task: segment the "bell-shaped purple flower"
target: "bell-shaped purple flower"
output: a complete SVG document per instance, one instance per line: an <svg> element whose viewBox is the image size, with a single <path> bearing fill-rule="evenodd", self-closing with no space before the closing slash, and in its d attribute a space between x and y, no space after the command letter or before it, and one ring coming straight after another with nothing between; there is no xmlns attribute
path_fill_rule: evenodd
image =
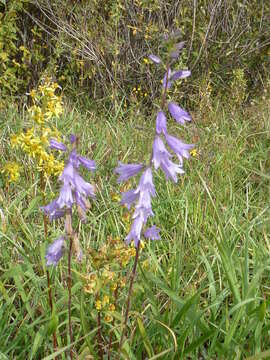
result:
<svg viewBox="0 0 270 360"><path fill-rule="evenodd" d="M126 240L126 244L129 244L133 239L134 241L135 247L137 247L139 243L141 235L142 227L144 223L144 219L143 214L141 211L136 217L133 222L131 226L131 229L125 240Z"/></svg>
<svg viewBox="0 0 270 360"><path fill-rule="evenodd" d="M156 132L159 136L162 132L165 135L167 133L166 116L164 112L163 111L159 111L157 115L156 122Z"/></svg>
<svg viewBox="0 0 270 360"><path fill-rule="evenodd" d="M180 70L172 72L170 79L170 81L175 81L179 79L183 79L191 75L191 71L187 70Z"/></svg>
<svg viewBox="0 0 270 360"><path fill-rule="evenodd" d="M67 149L65 145L64 144L53 139L51 139L50 142L50 148L58 150L63 151L65 152Z"/></svg>
<svg viewBox="0 0 270 360"><path fill-rule="evenodd" d="M155 196L155 188L153 183L152 172L150 167L148 167L143 173L140 179L139 186L138 188L140 192L150 192L148 193L152 196Z"/></svg>
<svg viewBox="0 0 270 360"><path fill-rule="evenodd" d="M49 217L51 221L57 219L58 219L64 216L65 215L65 211L62 209L60 209L58 203L57 205L57 200L53 200L52 202L45 206L40 207L41 210Z"/></svg>
<svg viewBox="0 0 270 360"><path fill-rule="evenodd" d="M121 204L126 204L127 208L130 209L131 205L135 203L138 198L139 195L137 191L136 193L136 190L128 190L130 191L123 192L122 195Z"/></svg>
<svg viewBox="0 0 270 360"><path fill-rule="evenodd" d="M159 168L161 163L168 160L172 156L167 150L163 142L159 136L156 136L154 140L153 147L153 152L152 161L154 165L155 169L157 169Z"/></svg>
<svg viewBox="0 0 270 360"><path fill-rule="evenodd" d="M124 164L120 162L119 161L118 166L115 170L115 174L116 173L120 175L117 180L118 183L125 181L132 177L136 175L143 169L144 165L142 164Z"/></svg>
<svg viewBox="0 0 270 360"><path fill-rule="evenodd" d="M157 56L152 54L147 57L152 61L157 64L159 64L163 61Z"/></svg>
<svg viewBox="0 0 270 360"><path fill-rule="evenodd" d="M159 240L160 238L160 234L159 236L160 229L156 227L156 225L153 226L147 229L144 233L144 237L152 240Z"/></svg>
<svg viewBox="0 0 270 360"><path fill-rule="evenodd" d="M77 173L76 172L73 181L74 189L82 195L87 196L85 197L91 196L89 197L95 198L95 191L94 186L87 182Z"/></svg>
<svg viewBox="0 0 270 360"><path fill-rule="evenodd" d="M188 113L175 103L174 102L170 102L168 105L168 109L171 115L178 123L185 124L185 121L191 121L191 117Z"/></svg>
<svg viewBox="0 0 270 360"><path fill-rule="evenodd" d="M94 171L96 169L96 165L94 160L91 160L86 158L82 156L78 156L78 159L81 165L85 167L87 169L91 171Z"/></svg>
<svg viewBox="0 0 270 360"><path fill-rule="evenodd" d="M183 158L189 158L190 156L190 155L189 151L194 148L194 144L187 144L182 142L182 141L175 137L168 134L166 134L165 137L168 145L175 153L178 157L181 164L182 164L183 160Z"/></svg>
<svg viewBox="0 0 270 360"><path fill-rule="evenodd" d="M180 164L176 164L171 161L168 159L167 159L161 162L161 168L165 174L166 178L167 179L171 178L176 184L177 182L177 174L184 174L184 171L181 165Z"/></svg>
<svg viewBox="0 0 270 360"><path fill-rule="evenodd" d="M72 192L71 186L67 183L64 183L60 191L60 193L59 197L56 202L57 206L61 209L65 207L67 208L71 208L74 202Z"/></svg>
<svg viewBox="0 0 270 360"><path fill-rule="evenodd" d="M60 259L63 255L63 247L65 238L62 236L56 240L48 247L45 258L47 259L47 267L48 265L52 265L56 266Z"/></svg>

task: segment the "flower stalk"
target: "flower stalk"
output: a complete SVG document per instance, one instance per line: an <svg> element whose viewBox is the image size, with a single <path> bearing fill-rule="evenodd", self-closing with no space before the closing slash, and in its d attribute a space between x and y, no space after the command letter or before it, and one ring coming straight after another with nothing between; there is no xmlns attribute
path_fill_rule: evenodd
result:
<svg viewBox="0 0 270 360"><path fill-rule="evenodd" d="M136 253L133 266L132 272L130 278L130 282L127 300L126 304L126 308L124 321L123 328L119 344L119 350L121 350L125 337L127 328L127 324L128 320L130 306L132 293L134 281L136 273L137 266L139 257L140 245L140 240L136 248Z"/></svg>

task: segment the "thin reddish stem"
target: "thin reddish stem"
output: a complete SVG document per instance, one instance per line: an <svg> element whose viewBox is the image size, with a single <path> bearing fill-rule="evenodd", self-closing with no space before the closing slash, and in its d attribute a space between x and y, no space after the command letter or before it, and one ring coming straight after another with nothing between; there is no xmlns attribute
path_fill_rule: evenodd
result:
<svg viewBox="0 0 270 360"><path fill-rule="evenodd" d="M139 255L140 246L140 242L139 240L138 245L136 248L136 253L133 267L130 279L130 284L129 288L127 301L126 305L126 309L124 322L124 326L122 332L121 338L119 344L119 350L121 350L125 336L127 328L128 317L129 313L131 298L134 280L135 278Z"/></svg>

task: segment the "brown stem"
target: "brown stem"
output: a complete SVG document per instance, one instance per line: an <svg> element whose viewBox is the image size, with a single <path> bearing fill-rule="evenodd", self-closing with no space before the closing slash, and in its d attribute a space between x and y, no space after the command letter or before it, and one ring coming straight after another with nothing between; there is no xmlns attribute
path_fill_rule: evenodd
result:
<svg viewBox="0 0 270 360"><path fill-rule="evenodd" d="M73 341L72 327L71 314L71 302L72 296L71 291L72 283L71 268L71 264L72 246L72 236L69 236L69 240L70 240L69 244L68 261L68 313L69 329L70 345ZM71 346L70 348L70 359L72 360L73 358L73 350Z"/></svg>
<svg viewBox="0 0 270 360"><path fill-rule="evenodd" d="M108 360L110 360L111 353L112 341L112 333L111 331L109 339L108 354ZM114 300L115 306L116 306L118 298L118 288L119 290L118 284L116 288L114 291ZM112 325L112 329L114 326L115 322L115 318L113 318Z"/></svg>
<svg viewBox="0 0 270 360"><path fill-rule="evenodd" d="M127 328L127 324L129 312L131 298L134 280L135 279L136 271L139 255L140 246L140 242L139 240L138 245L136 248L136 254L132 271L130 279L130 283L127 301L126 306L125 318L124 322L124 326L122 331L121 338L119 344L119 350L121 350L125 336Z"/></svg>

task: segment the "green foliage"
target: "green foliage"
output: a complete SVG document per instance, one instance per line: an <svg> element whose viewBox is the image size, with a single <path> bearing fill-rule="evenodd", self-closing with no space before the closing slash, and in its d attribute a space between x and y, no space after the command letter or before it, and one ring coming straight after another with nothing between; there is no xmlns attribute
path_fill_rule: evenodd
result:
<svg viewBox="0 0 270 360"><path fill-rule="evenodd" d="M90 1L32 0L11 0L5 4L0 4L0 79L4 94L23 94L31 87L35 87L42 75L56 75L57 79L65 89L74 92L74 88L80 87L83 93L91 94L94 98L110 95L117 104L124 96L128 104L135 104L133 88L141 87L147 95L143 100L144 105L152 101L159 87L159 81L153 78L149 82L152 64L147 61L147 55L157 49L159 54L165 51L162 45L164 35L176 29L181 29L181 39L186 41L186 46L178 66L191 68L193 75L193 83L186 84L182 89L190 95L198 96L202 90L197 85L206 79L211 82L212 96L223 96L229 90L238 69L244 72L246 90L243 99L247 99L250 94L260 88L269 70L269 26L270 3L251 0L243 4L230 0L223 1L217 0L206 1L202 0L194 2L186 0L179 2L174 1L162 2L155 0L149 1L139 0L129 3L122 0ZM162 70L155 70L156 79L161 79Z"/></svg>
<svg viewBox="0 0 270 360"><path fill-rule="evenodd" d="M1 98L0 107L4 106L5 100L14 95L24 95L27 90L37 81L36 75L40 76L43 69L43 63L45 59L44 53L46 45L44 44L40 30L37 26L33 24L27 14L29 9L31 12L31 5L29 0L12 0L0 3L0 76Z"/></svg>
<svg viewBox="0 0 270 360"><path fill-rule="evenodd" d="M196 138L197 149L187 167L187 174L177 186L165 182L158 172L157 197L153 205L157 220L162 230L162 241L147 243L142 253L134 289L128 326L130 335L124 345L122 359L203 359L258 359L269 351L270 306L269 299L269 177L268 173L269 123L269 98L262 101L253 100L253 105L232 115L231 108L223 107L217 102L212 103L212 113L186 130L190 139ZM24 184L0 193L0 205L5 217L5 226L0 226L1 247L0 262L0 356L4 358L51 359L55 357L50 335L56 327L59 355L66 358L68 325L66 276L67 258L63 257L58 267L49 269L55 303L55 312L51 315L49 304L44 254L48 243L58 235L57 227L50 225L48 239L44 239L41 215L36 209L37 182L26 171ZM97 200L90 211L89 222L82 227L80 236L84 254L83 263L73 265L72 316L74 331L74 349L79 359L97 358L97 330L95 298L86 287L86 279L106 269L108 262L104 261L104 250L109 253L111 241L117 237L123 240L128 230L124 209L117 204L116 194L119 190L115 177L110 175L118 160L124 159L128 151L131 161L146 159L149 152L149 133L154 123L154 118L146 122L120 106L117 116L107 113L91 114L78 111L67 103L69 110L58 123L61 133L77 133L80 137L80 145L87 155L93 148L93 158L97 161L99 172L94 176L97 187ZM119 359L118 343L123 312L119 302L115 310L107 314L115 318L114 323L105 321L105 315L101 320L104 343L112 337L111 359ZM20 125L21 117L12 108L0 113L1 139L5 146L4 157L16 157L6 141L11 131ZM130 274L132 261L122 270L118 263L111 265L119 278ZM122 287L119 294L119 301L127 297L127 287ZM109 291L104 285L101 290L98 286L93 289L104 295ZM26 164L26 158L20 164Z"/></svg>

